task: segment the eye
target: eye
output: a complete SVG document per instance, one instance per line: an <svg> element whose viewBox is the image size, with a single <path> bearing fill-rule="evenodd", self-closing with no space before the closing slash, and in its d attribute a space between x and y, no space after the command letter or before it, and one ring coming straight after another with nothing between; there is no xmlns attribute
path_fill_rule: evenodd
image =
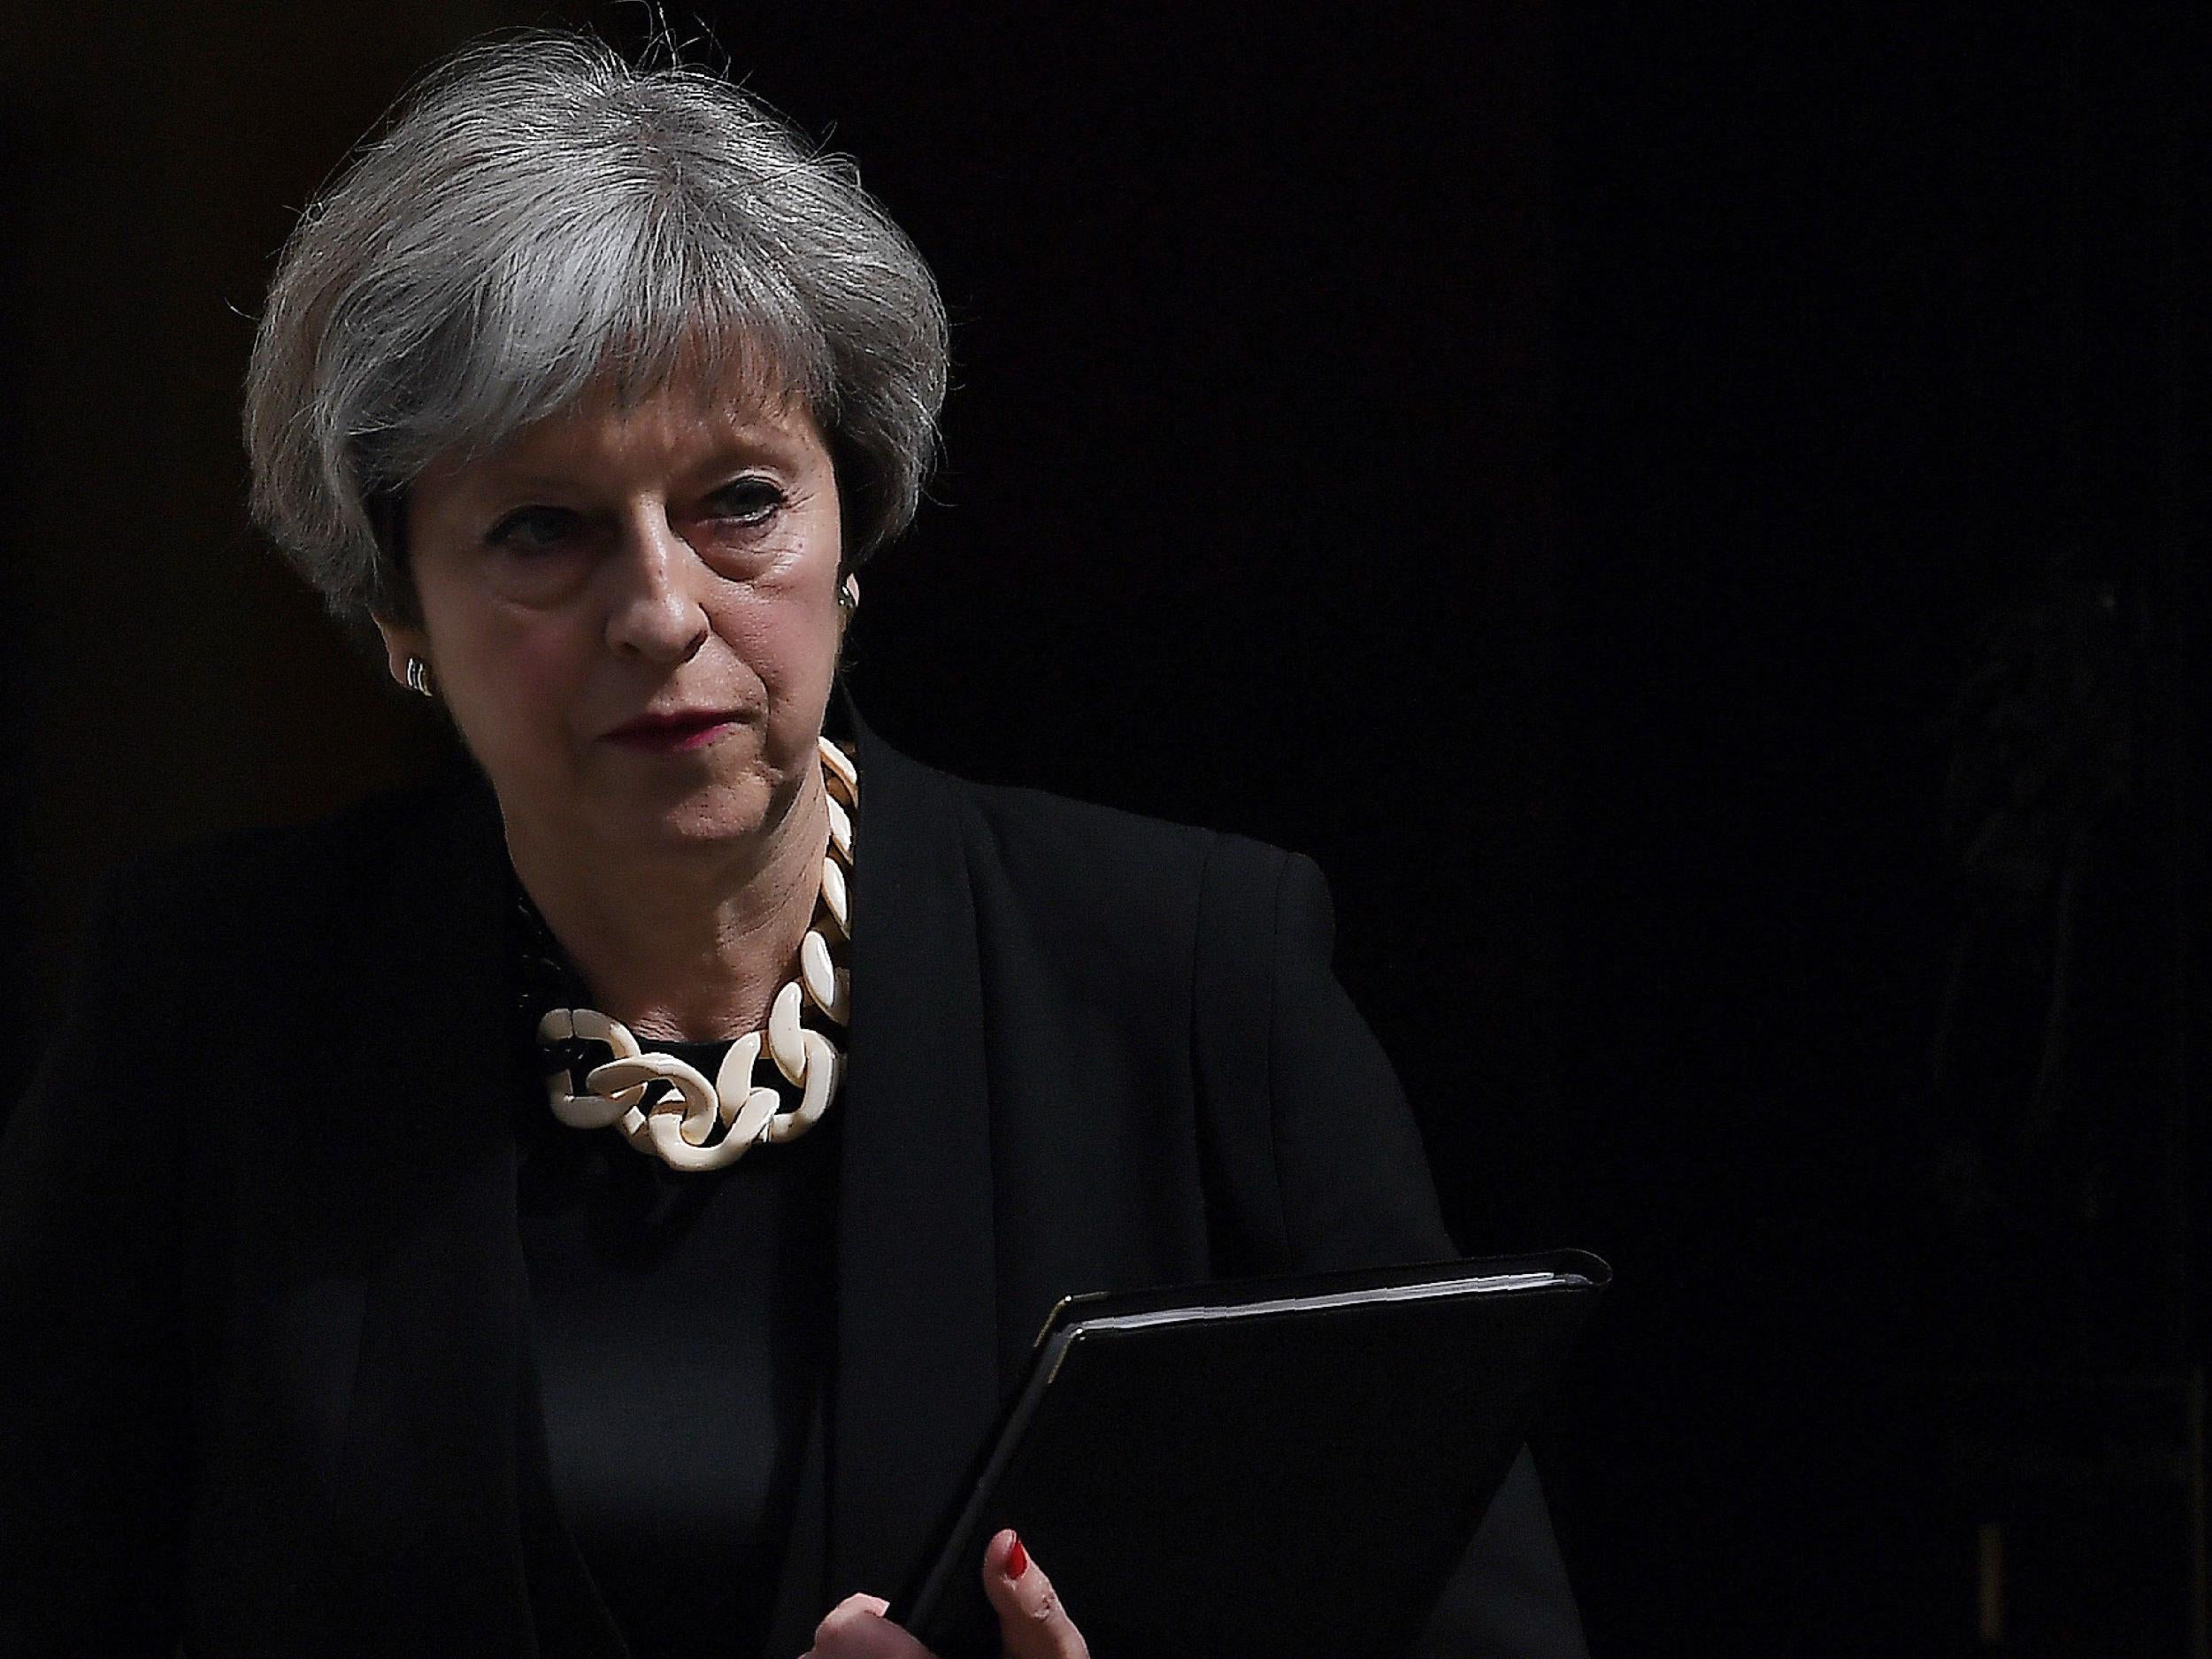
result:
<svg viewBox="0 0 2212 1659"><path fill-rule="evenodd" d="M554 549L572 536L577 529L577 514L567 509L534 505L517 509L500 518L486 534L487 542L511 549L526 552Z"/></svg>
<svg viewBox="0 0 2212 1659"><path fill-rule="evenodd" d="M739 478L718 490L709 499L709 505L716 516L749 527L764 525L786 505L782 489L771 480L757 477Z"/></svg>

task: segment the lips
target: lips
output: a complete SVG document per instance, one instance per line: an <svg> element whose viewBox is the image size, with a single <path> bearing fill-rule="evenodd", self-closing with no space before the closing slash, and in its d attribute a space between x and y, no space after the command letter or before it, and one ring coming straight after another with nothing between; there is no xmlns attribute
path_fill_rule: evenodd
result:
<svg viewBox="0 0 2212 1659"><path fill-rule="evenodd" d="M680 752L705 746L738 721L738 713L729 710L680 710L668 713L643 715L606 733L604 740L624 747L654 752Z"/></svg>

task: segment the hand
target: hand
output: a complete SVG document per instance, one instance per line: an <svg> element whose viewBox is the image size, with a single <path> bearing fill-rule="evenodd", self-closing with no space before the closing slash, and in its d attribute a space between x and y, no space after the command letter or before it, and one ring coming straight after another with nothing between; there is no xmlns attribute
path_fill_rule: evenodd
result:
<svg viewBox="0 0 2212 1659"><path fill-rule="evenodd" d="M1058 1600L1048 1578L1029 1555L1012 1530L997 1532L987 1548L982 1571L985 1590L998 1617L1004 1659L1088 1659L1087 1645Z"/></svg>
<svg viewBox="0 0 2212 1659"><path fill-rule="evenodd" d="M1043 1570L1030 1559L1012 1531L1001 1531L987 1545L982 1568L984 1588L999 1618L1004 1659L1088 1659L1087 1646L1059 1602ZM889 1604L879 1597L856 1594L842 1601L820 1623L806 1659L933 1659L918 1640L884 1617Z"/></svg>

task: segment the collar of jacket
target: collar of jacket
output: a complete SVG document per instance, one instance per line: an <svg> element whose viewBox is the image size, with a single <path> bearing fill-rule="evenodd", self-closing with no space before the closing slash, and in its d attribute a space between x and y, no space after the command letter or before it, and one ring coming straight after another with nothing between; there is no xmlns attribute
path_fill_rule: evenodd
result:
<svg viewBox="0 0 2212 1659"><path fill-rule="evenodd" d="M465 1619L475 1652L619 1654L620 1642L553 1509L529 1340L527 1288L515 1217L511 977L488 966L508 962L496 810L481 785L450 795L383 905L365 1025L387 1058L364 1187L397 1194L368 1246L352 1374L336 1433L335 1565L348 1621L367 1631ZM836 1335L830 1384L804 1464L770 1653L801 1651L822 1612L852 1590L897 1594L999 1409L990 1118L976 924L956 797L943 777L882 743L849 707L863 782L855 836L852 1048L841 1101ZM466 1587L472 1610L404 1600L394 1589L441 1581Z"/></svg>

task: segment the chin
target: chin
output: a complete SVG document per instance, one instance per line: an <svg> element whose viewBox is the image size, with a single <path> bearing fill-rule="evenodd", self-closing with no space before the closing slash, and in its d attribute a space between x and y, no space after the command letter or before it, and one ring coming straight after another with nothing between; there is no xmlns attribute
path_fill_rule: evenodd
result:
<svg viewBox="0 0 2212 1659"><path fill-rule="evenodd" d="M767 791L757 779L748 779L691 795L646 814L642 827L652 840L667 845L703 847L727 844L760 835L768 818Z"/></svg>
<svg viewBox="0 0 2212 1659"><path fill-rule="evenodd" d="M657 812L637 814L629 820L634 833L648 842L668 847L703 847L725 845L758 835L763 828L763 814L733 810L727 802L711 804L680 804Z"/></svg>

